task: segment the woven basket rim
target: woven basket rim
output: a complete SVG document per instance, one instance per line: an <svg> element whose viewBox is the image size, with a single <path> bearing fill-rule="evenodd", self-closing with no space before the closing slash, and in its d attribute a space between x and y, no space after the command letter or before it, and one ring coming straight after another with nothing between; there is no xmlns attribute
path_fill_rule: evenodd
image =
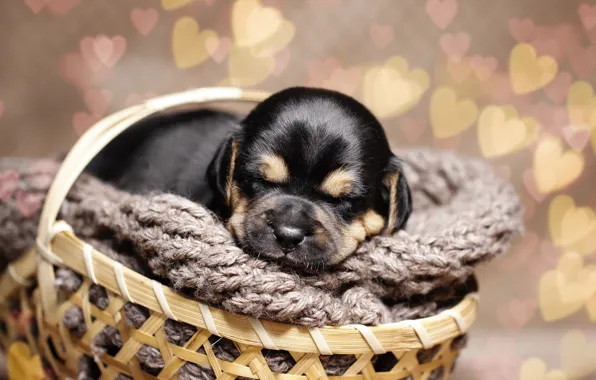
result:
<svg viewBox="0 0 596 380"><path fill-rule="evenodd" d="M32 250L10 265L0 278L0 298L6 299L17 289L24 286L37 270L42 302L46 315L56 318L51 306L56 304L56 294L47 285L52 283L53 266L64 266L69 268L125 299L176 320L207 330L216 335L242 343L268 348L308 353L331 354L381 353L385 352L429 348L465 333L475 320L478 300L477 294L470 294L457 305L435 316L368 327L360 325L312 328L264 320L259 320L202 304L121 265L76 237L62 221L55 222L58 210L70 188L88 161L93 158L94 154L125 129L139 121L160 112L187 105L232 101L258 102L270 95L266 92L233 88L217 87L192 90L151 99L139 106L134 106L104 118L88 130L72 148L55 177L42 210L36 249ZM53 237L51 231L56 226L61 226Z"/></svg>

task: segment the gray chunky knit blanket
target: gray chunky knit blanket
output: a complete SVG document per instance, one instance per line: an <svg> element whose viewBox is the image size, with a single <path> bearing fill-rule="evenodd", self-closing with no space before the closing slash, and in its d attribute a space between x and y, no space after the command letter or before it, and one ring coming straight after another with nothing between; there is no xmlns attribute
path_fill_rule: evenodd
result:
<svg viewBox="0 0 596 380"><path fill-rule="evenodd" d="M74 185L63 205L60 216L74 228L76 234L110 257L137 271L196 299L231 312L282 322L308 326L340 325L351 323L370 325L429 316L454 305L467 293L475 290L473 271L476 265L489 260L506 251L512 238L523 229L521 204L511 185L501 178L484 162L429 150L409 150L400 152L413 197L414 209L406 230L389 237L377 236L362 244L356 252L339 265L319 274L305 274L246 254L239 248L218 219L202 206L172 194L130 195L83 174ZM41 203L59 164L52 160L34 160L6 158L0 161L0 270L34 244ZM117 352L123 343L117 331L107 326L94 341L93 349L99 354ZM145 345L137 354L144 369L155 374L165 365L158 350ZM191 326L169 320L166 326L168 339L175 344L184 344L196 330ZM82 282L81 277L68 269L58 269L56 283L57 289L69 293L76 291ZM74 336L83 336L86 328L81 310L73 307L65 314L64 322ZM188 363L178 372L182 379L212 379L211 370ZM281 372L291 368L292 358L286 352L275 352L267 356L270 367ZM148 311L129 303L126 307L127 322L138 329L148 317ZM325 359L328 374L341 374L355 358L335 357ZM231 359L239 355L231 342L224 340L215 345L216 356ZM93 284L90 291L90 300L100 308L107 307L108 299L104 289ZM97 369L91 359L81 361L80 378L93 378Z"/></svg>

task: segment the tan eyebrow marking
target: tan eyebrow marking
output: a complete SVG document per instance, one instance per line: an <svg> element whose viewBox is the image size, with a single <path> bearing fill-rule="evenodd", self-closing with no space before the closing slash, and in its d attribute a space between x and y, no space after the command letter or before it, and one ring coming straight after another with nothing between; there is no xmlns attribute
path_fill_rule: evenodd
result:
<svg viewBox="0 0 596 380"><path fill-rule="evenodd" d="M354 174L350 171L343 169L337 169L328 174L321 185L321 190L326 193L334 197L338 197L346 194L350 191L355 180Z"/></svg>
<svg viewBox="0 0 596 380"><path fill-rule="evenodd" d="M260 169L261 173L267 181L276 182L283 182L287 181L289 177L289 173L288 168L284 160L281 156L272 154L266 154L261 157L261 165Z"/></svg>

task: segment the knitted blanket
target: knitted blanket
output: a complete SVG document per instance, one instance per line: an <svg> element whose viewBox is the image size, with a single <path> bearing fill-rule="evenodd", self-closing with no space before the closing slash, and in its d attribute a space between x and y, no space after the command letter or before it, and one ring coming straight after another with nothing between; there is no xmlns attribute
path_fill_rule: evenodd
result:
<svg viewBox="0 0 596 380"><path fill-rule="evenodd" d="M432 315L459 302L467 292L476 290L472 275L475 266L505 252L515 234L522 232L522 212L519 200L510 184L498 177L486 163L475 159L463 159L451 154L425 150L410 150L397 153L404 159L404 169L412 190L414 209L406 230L389 237L377 236L362 244L356 252L338 265L320 274L307 274L249 255L238 248L220 221L202 206L171 194L134 195L122 192L87 175L81 176L70 192L61 209L60 217L71 225L77 235L110 257L193 298L234 313L250 315L257 318L308 326L340 325L351 323L372 325ZM58 166L56 160L0 159L0 258L0 270L34 243L41 204ZM93 342L97 353L117 351L122 344L118 332L108 326ZM138 352L139 360L147 371L155 373L165 365L158 350L146 346ZM194 333L194 327L169 320L166 326L168 339L177 344L184 344ZM59 269L55 285L59 290L70 293L76 291L82 282L80 276L67 269ZM65 324L75 336L81 337L86 329L81 309L73 308L65 314ZM139 328L148 317L147 310L129 303L126 308L127 321L134 327ZM188 363L179 372L181 378L214 378L210 370ZM292 361L287 353L279 352L268 356L267 360L272 368L282 372ZM351 363L336 356L330 358L326 369L329 374L341 374ZM100 308L107 307L108 299L104 289L94 285L90 291L91 301ZM215 346L216 355L232 359L238 354L232 343L224 341ZM93 361L81 362L81 378L94 378Z"/></svg>

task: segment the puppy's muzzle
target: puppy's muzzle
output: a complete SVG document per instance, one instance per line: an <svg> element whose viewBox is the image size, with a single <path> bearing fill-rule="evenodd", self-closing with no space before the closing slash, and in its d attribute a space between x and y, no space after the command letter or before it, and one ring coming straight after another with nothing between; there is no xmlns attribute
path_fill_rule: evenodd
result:
<svg viewBox="0 0 596 380"><path fill-rule="evenodd" d="M319 269L332 263L341 245L341 232L337 222L330 213L325 211L318 205L303 197L279 193L275 193L254 201L249 204L243 218L236 220L232 223L233 231L242 244L260 257L276 260L288 265L305 269Z"/></svg>
<svg viewBox="0 0 596 380"><path fill-rule="evenodd" d="M276 209L267 211L268 216L267 223L271 228L278 244L280 248L284 253L288 253L292 251L304 241L306 236L312 236L314 227L320 223L309 216L313 214L313 208L311 204L299 198L285 198L279 202Z"/></svg>

